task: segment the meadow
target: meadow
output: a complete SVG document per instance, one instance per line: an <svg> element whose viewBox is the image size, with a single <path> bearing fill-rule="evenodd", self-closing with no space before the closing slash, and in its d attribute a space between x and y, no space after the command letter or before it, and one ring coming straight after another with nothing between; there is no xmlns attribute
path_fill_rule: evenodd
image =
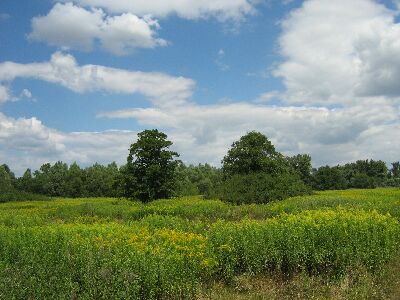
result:
<svg viewBox="0 0 400 300"><path fill-rule="evenodd" d="M0 204L0 299L285 299L395 299L400 297L399 283L400 267L399 243L400 239L400 189L387 189L327 191L262 205L233 205L217 200L205 200L200 197L189 197L155 201L148 204L113 198L52 199L44 201L10 202Z"/></svg>

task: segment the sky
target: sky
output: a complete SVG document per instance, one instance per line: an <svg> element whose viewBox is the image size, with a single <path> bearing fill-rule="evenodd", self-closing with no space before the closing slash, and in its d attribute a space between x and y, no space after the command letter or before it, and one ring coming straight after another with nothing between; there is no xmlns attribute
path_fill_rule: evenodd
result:
<svg viewBox="0 0 400 300"><path fill-rule="evenodd" d="M143 130L156 128L166 133L185 163L208 163L218 166L232 143L251 130L263 132L283 154L290 155L301 153L311 154L313 166L342 164L360 159L381 159L388 163L400 160L400 1L396 0L161 0L32 0L28 1L0 0L0 163L6 163L19 175L27 168L38 169L43 163L61 161L87 166L97 162L105 164L115 161L119 164L125 163L129 147L136 139L137 133Z"/></svg>

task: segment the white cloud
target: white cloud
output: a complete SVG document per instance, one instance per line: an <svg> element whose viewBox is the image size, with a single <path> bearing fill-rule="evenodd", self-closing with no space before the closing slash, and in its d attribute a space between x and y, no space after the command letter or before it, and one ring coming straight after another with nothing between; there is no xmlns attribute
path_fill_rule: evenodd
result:
<svg viewBox="0 0 400 300"><path fill-rule="evenodd" d="M399 26L394 20L394 12L371 0L338 1L318 0L304 1L302 7L291 13L283 23L283 32L279 41L284 60L275 71L275 75L283 77L287 91L265 93L258 98L259 103L275 99L303 105L282 107L263 105L249 102L207 105L199 105L188 101L195 87L194 81L188 78L174 77L161 73L148 73L124 70L93 65L80 66L72 56L58 52L54 54L49 62L26 64L7 62L0 64L0 83L11 81L18 77L34 78L59 84L77 92L104 91L112 93L141 93L152 101L153 106L149 108L135 108L98 114L104 118L131 118L136 120L144 127L158 128L166 132L185 162L208 162L218 165L231 143L250 130L257 130L267 135L279 150L288 155L299 153L310 153L315 165L343 163L365 158L382 159L388 162L399 160L400 144L398 137L400 130L400 93ZM19 168L36 166L48 161L63 160L68 162L77 161L85 165L97 161L105 163L115 160L121 164L125 161L129 145L137 137L133 131L80 132L70 133L58 131L45 126L37 119L13 119L0 114L0 158L12 160L10 164ZM163 1L127 1L84 0L76 2L82 5L102 7L113 12L127 12L129 4L136 3L134 14L140 15L140 4L149 7L163 6ZM173 6L157 16L174 13L181 15ZM205 11L197 17L216 16L215 11ZM205 5L205 1L198 1L196 5ZM216 54L223 58L225 51Z"/></svg>
<svg viewBox="0 0 400 300"><path fill-rule="evenodd" d="M148 17L142 19L132 14L123 14L120 16L108 17L103 27L104 29L100 38L102 45L102 47L112 53L123 55L128 53L137 48L153 48L157 46L163 46L167 45L166 40L155 38L155 34L153 29L158 29L159 25L158 22Z"/></svg>
<svg viewBox="0 0 400 300"><path fill-rule="evenodd" d="M186 19L195 19L213 17L217 18L221 22L229 20L240 21L248 15L255 13L255 6L260 0L167 0L159 1L137 0L74 0L74 2L86 7L100 7L105 9L111 13L122 13L129 12L139 16L152 15L156 17L166 17L173 14Z"/></svg>
<svg viewBox="0 0 400 300"><path fill-rule="evenodd" d="M260 94L254 102L259 103L267 103L274 100L278 100L282 99L285 95L282 92L278 91L272 91L268 92Z"/></svg>
<svg viewBox="0 0 400 300"><path fill-rule="evenodd" d="M133 14L127 13L117 16L108 16L100 9L95 9L87 10L69 3L63 4L57 3L46 16L41 16L33 18L32 23L32 32L28 37L33 40L46 42L51 45L69 49L79 49L87 51L92 50L96 41L99 41L103 49L117 55L123 55L128 54L139 48L153 48L166 45L166 41L162 39L157 38L155 30L159 29L158 22L147 16L140 18Z"/></svg>
<svg viewBox="0 0 400 300"><path fill-rule="evenodd" d="M32 19L32 33L28 36L32 39L38 41L45 41L52 45L78 49L91 50L93 46L94 39L101 35L101 28L104 22L104 13L98 9L94 9L90 11L73 5L70 3L64 4L56 4L46 16L36 17Z"/></svg>
<svg viewBox="0 0 400 300"><path fill-rule="evenodd" d="M1 104L10 100L11 98L11 96L10 96L8 88L2 85L0 85L0 104Z"/></svg>
<svg viewBox="0 0 400 300"><path fill-rule="evenodd" d="M167 106L179 104L185 102L192 94L195 84L192 80L182 77L174 77L163 73L131 71L95 65L87 65L79 66L73 56L59 52L55 52L52 56L49 62L22 64L11 62L0 63L0 81L11 81L18 77L23 78L30 78L42 80L53 83L59 84L73 91L80 93L95 91L104 91L112 93L121 93L128 94L139 93L144 95L150 99L153 103L159 106Z"/></svg>
<svg viewBox="0 0 400 300"><path fill-rule="evenodd" d="M312 155L314 165L343 163L365 158L382 159L388 162L399 160L400 144L397 137L400 127L398 120L400 111L381 99L369 100L367 111L364 106L338 109L265 106L248 103L233 103L226 105L199 105L187 103L176 107L143 108L103 113L98 117L121 118L133 118L146 128L158 128L165 132L174 143L173 148L181 154L181 159L188 163L207 162L218 165L232 143L249 130L257 130L267 135L280 151L288 155L299 153L308 153ZM113 130L101 132L64 132L47 127L39 120L35 118L28 119L24 118L16 119L8 117L0 113L0 158L20 174L27 168L36 168L46 162L53 162L60 160L70 163L76 161L83 166L97 162L105 164L115 160L120 164L125 163L130 144L136 140L136 132L130 131Z"/></svg>
<svg viewBox="0 0 400 300"><path fill-rule="evenodd" d="M359 97L394 95L400 96L399 82L400 78L400 60L398 56L400 49L400 25L394 21L396 12L390 10L383 5L371 0L338 0L334 1L326 0L310 0L304 2L301 8L291 12L287 18L282 22L283 33L279 40L281 52L285 59L273 73L277 76L282 77L287 88L288 101L295 103L341 104L353 104L363 100Z"/></svg>
<svg viewBox="0 0 400 300"><path fill-rule="evenodd" d="M0 141L3 146L10 149L32 152L32 153L41 152L48 154L58 152L64 150L65 146L60 141L60 137L57 131L47 128L36 118L26 119L24 118L16 119L8 117L1 113L0 114Z"/></svg>
<svg viewBox="0 0 400 300"><path fill-rule="evenodd" d="M203 105L187 104L169 109L163 108L141 108L101 113L98 117L113 118L132 118L136 120L143 126L165 128L172 136L185 137L177 146L182 152L187 161L218 163L226 152L232 142L250 130L257 130L267 135L280 150L287 154L308 153L312 155L315 164L333 163L342 162L369 157L391 160L395 159L394 152L382 145L371 152L369 148L364 148L366 143L370 144L379 137L375 134L371 140L366 140L363 136L368 136L370 131L377 127L388 128L398 120L399 111L382 99L369 99L368 110L363 106L338 109L290 107L281 107L258 105L247 103L233 103L225 105ZM397 144L395 150L400 150Z"/></svg>
<svg viewBox="0 0 400 300"><path fill-rule="evenodd" d="M23 89L21 93L21 97L26 97L24 98L32 99L33 96L30 90L26 89Z"/></svg>
<svg viewBox="0 0 400 300"><path fill-rule="evenodd" d="M22 118L16 119L8 117L0 112L0 157L2 161L8 163L18 174L22 174L26 168L38 169L43 163L50 162L54 162L61 160L70 163L76 161L84 166L96 162L105 164L115 160L120 164L125 163L128 152L129 146L136 138L136 133L129 131L80 132L67 133L46 127L41 121L35 118Z"/></svg>
<svg viewBox="0 0 400 300"><path fill-rule="evenodd" d="M358 86L356 88L356 94L363 96L381 96L396 97L400 96L400 34L400 24L389 23L383 28L374 28L369 32L358 39L356 47L361 63L360 70L360 78Z"/></svg>

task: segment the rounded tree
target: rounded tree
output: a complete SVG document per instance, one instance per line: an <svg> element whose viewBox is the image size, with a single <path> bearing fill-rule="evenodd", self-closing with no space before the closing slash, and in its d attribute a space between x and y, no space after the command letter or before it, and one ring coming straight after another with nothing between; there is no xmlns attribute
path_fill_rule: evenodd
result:
<svg viewBox="0 0 400 300"><path fill-rule="evenodd" d="M221 199L239 204L244 203L264 203L275 200L281 200L292 196L305 194L309 192L309 189L300 178L299 174L293 169L286 158L280 153L275 148L265 135L259 132L253 131L243 136L237 141L233 143L231 148L222 161L222 170L224 179L220 189Z"/></svg>
<svg viewBox="0 0 400 300"><path fill-rule="evenodd" d="M155 129L153 130L146 130L139 133L137 141L131 145L126 167L124 168L125 176L125 194L128 198L137 199L143 202L148 202L155 199L168 198L173 195L176 184L176 170L178 161L174 158L180 156L175 152L168 149L173 143L167 139L167 135Z"/></svg>
<svg viewBox="0 0 400 300"><path fill-rule="evenodd" d="M276 151L274 146L263 133L251 131L232 144L231 148L223 159L222 162L222 169L224 177L228 178L234 175L243 175L252 173L263 172L270 174L277 174L282 172L287 166L285 161L283 155Z"/></svg>

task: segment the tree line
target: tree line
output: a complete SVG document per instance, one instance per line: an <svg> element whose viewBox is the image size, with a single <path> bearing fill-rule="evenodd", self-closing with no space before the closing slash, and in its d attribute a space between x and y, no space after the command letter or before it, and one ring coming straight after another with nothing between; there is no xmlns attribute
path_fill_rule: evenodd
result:
<svg viewBox="0 0 400 300"><path fill-rule="evenodd" d="M35 200L41 197L37 195L42 195L50 197L69 197L73 198L94 197L125 197L125 173L126 165L118 167L115 161L105 166L97 163L86 168L82 168L76 163L69 165L60 161L53 164L48 163L44 164L37 170L33 172L28 168L21 177L17 177L6 164L0 165L0 202L6 198L26 200ZM220 169L219 169L208 164L186 165L179 161L176 167L176 175L177 179L175 183L174 192L174 196L204 195L210 193L220 179ZM17 193L21 193L19 198Z"/></svg>
<svg viewBox="0 0 400 300"><path fill-rule="evenodd" d="M6 164L0 165L0 201L17 200L18 196L26 200L34 199L39 195L54 197L126 197L147 202L155 199L191 195L203 195L207 197L215 197L237 203L263 203L309 193L313 190L324 190L394 186L400 187L400 162L393 162L390 170L382 160L361 160L343 165L312 168L310 155L300 154L290 157L279 153L264 134L253 131L248 133L232 144L219 168L206 164L186 165L178 159L179 154L169 149L172 145L165 134L157 130L146 130L138 134L137 142L131 145L126 165L119 166L114 162L105 166L97 163L82 169L76 162L70 165L60 162L43 164L38 170L32 171L28 168L21 177L16 177Z"/></svg>

